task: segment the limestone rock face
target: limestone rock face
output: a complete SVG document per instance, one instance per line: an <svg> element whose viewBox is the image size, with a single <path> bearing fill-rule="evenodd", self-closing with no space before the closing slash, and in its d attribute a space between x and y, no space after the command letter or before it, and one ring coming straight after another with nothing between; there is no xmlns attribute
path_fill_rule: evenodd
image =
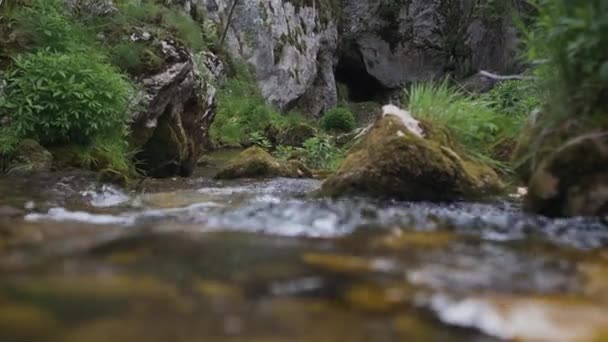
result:
<svg viewBox="0 0 608 342"><path fill-rule="evenodd" d="M406 1L386 0L344 0L340 30L340 36L342 59L349 64L361 66L385 87L393 89L414 82L440 78L448 74L461 78L471 75L482 69L500 72L508 71L514 64L516 41L515 31L510 21L510 13L502 8L504 1L480 2L465 0L410 0Z"/></svg>
<svg viewBox="0 0 608 342"><path fill-rule="evenodd" d="M138 79L143 89L141 95L140 108L144 108L133 118L132 135L134 144L140 148L137 158L143 170L149 175L155 177L167 177L175 175L187 176L191 174L196 163L202 154L208 138L208 132L215 115L216 104L215 99L216 90L212 84L213 80L218 77L222 69L221 63L216 56L208 52L193 55L173 41L163 39L160 43L164 61L164 68L157 73L150 75L143 75Z"/></svg>
<svg viewBox="0 0 608 342"><path fill-rule="evenodd" d="M337 94L334 75L334 70L338 40L337 19L332 18L328 10L320 7L316 8L312 7L312 2L276 0L241 0L236 7L234 16L226 40L227 47L232 57L238 61L245 62L255 70L256 79L263 96L280 110L287 110L299 106L305 114L316 116L337 104ZM224 24L233 0L190 0L183 5L196 13L204 13L205 17Z"/></svg>
<svg viewBox="0 0 608 342"><path fill-rule="evenodd" d="M608 132L601 132L581 136L570 141L544 158L535 171L530 181L528 194L524 203L524 208L529 211L553 217L590 216L608 215Z"/></svg>
<svg viewBox="0 0 608 342"><path fill-rule="evenodd" d="M294 160L286 161L278 160L274 158L268 153L259 147L255 146L244 151L231 161L215 176L219 179L259 178L272 178L276 177L297 178L312 178L312 172L305 167L302 163Z"/></svg>
<svg viewBox="0 0 608 342"><path fill-rule="evenodd" d="M416 201L446 201L477 198L500 192L503 186L499 178L493 170L487 166L470 160L463 154L458 154L449 143L450 139L443 138L444 133L432 128L428 123L423 123L424 136L420 137L410 131L398 116L388 115L378 120L360 142L353 147L351 152L338 171L324 182L320 194L326 196L361 195L383 198Z"/></svg>

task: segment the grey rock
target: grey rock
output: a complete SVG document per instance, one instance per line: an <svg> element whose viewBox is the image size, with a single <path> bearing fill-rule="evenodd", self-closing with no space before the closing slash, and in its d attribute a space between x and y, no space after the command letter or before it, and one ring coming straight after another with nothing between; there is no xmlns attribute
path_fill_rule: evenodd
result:
<svg viewBox="0 0 608 342"><path fill-rule="evenodd" d="M202 53L194 56L174 41L164 40L160 42L166 65L165 69L155 75L144 75L139 79L143 89L138 107L143 108L133 119L132 130L132 139L140 149L137 158L148 175L156 177L167 177L175 175L187 176L191 174L197 160L201 157L204 148L208 143L208 132L215 115L216 104L215 99L216 90L213 84L222 72L223 68L217 57L209 52Z"/></svg>
<svg viewBox="0 0 608 342"><path fill-rule="evenodd" d="M288 110L297 106L306 114L316 116L337 104L337 94L333 72L336 61L338 34L336 21L323 22L316 8L307 6L297 7L292 2L280 0L241 0L236 8L234 18L226 39L226 46L234 59L251 65L255 71L256 80L263 96L280 110ZM218 22L225 22L232 0L191 0L190 5L195 12L205 12L205 17Z"/></svg>
<svg viewBox="0 0 608 342"><path fill-rule="evenodd" d="M498 18L478 18L476 6L481 6L469 0L413 0L405 1L373 0L344 0L343 5L340 42L343 48L342 55L352 59L357 58L355 62L364 64L366 71L387 88L397 88L414 82L440 78L449 75L459 78L467 77L482 69L500 72L508 70L514 66L516 38L515 31L509 19L509 12Z"/></svg>

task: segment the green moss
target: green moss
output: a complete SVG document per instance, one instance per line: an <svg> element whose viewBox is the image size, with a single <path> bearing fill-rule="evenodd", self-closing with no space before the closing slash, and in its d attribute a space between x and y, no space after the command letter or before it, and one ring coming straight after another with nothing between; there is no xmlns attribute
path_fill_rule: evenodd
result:
<svg viewBox="0 0 608 342"><path fill-rule="evenodd" d="M500 180L491 168L459 156L454 150L433 140L419 138L410 133L397 118L388 116L378 121L370 133L356 146L335 175L329 178L323 185L320 194L328 196L340 196L352 194L407 200L419 200L440 201L479 197L496 191L502 188Z"/></svg>
<svg viewBox="0 0 608 342"><path fill-rule="evenodd" d="M8 173L15 173L22 174L27 173L49 171L53 162L53 157L50 152L45 149L36 141L29 139L25 139L18 144L13 152L12 157L8 165Z"/></svg>
<svg viewBox="0 0 608 342"><path fill-rule="evenodd" d="M301 162L293 160L285 161L275 159L270 154L259 147L255 146L244 151L231 161L217 174L216 178L221 179L256 178L265 178L280 177L295 178L312 177L312 173Z"/></svg>
<svg viewBox="0 0 608 342"><path fill-rule="evenodd" d="M536 169L530 181L529 194L525 199L524 208L529 211L553 217L558 216L599 216L608 214L608 176L606 172L608 168L608 133L600 132L579 137L568 142L558 149L548 155Z"/></svg>

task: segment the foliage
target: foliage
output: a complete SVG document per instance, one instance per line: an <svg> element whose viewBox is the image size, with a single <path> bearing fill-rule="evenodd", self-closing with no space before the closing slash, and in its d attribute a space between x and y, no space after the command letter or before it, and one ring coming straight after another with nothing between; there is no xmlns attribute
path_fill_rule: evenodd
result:
<svg viewBox="0 0 608 342"><path fill-rule="evenodd" d="M336 147L327 136L316 136L305 141L302 147L282 146L278 146L274 153L278 158L287 159L298 157L309 167L314 169L331 170L337 169L344 158L345 157L343 151Z"/></svg>
<svg viewBox="0 0 608 342"><path fill-rule="evenodd" d="M282 120L280 114L273 110L264 100L259 93L255 85L247 80L235 79L230 79L221 87L218 93L218 111L211 129L211 135L213 139L224 144L238 144L246 141L252 133L262 131L273 122Z"/></svg>
<svg viewBox="0 0 608 342"><path fill-rule="evenodd" d="M304 162L309 166L318 169L335 170L344 157L343 153L330 141L328 137L316 136L305 141L302 150L304 157Z"/></svg>
<svg viewBox="0 0 608 342"><path fill-rule="evenodd" d="M526 117L535 109L542 105L543 95L541 90L536 82L531 80L513 80L500 83L487 94L487 98L491 103L494 109L501 114L512 116Z"/></svg>
<svg viewBox="0 0 608 342"><path fill-rule="evenodd" d="M283 115L277 112L272 106L267 103L260 93L253 77L245 65L238 63L233 63L232 68L234 76L226 81L220 88L218 92L218 111L210 131L212 139L222 144L248 144L252 134L260 134L271 126L281 129L287 126L297 124L305 121L303 117L295 114Z"/></svg>
<svg viewBox="0 0 608 342"><path fill-rule="evenodd" d="M161 70L164 64L164 60L157 52L155 48L144 42L125 41L117 44L109 49L110 59L113 64L123 71L133 75L140 75L144 73L150 73Z"/></svg>
<svg viewBox="0 0 608 342"><path fill-rule="evenodd" d="M169 31L172 35L195 51L199 51L207 47L207 41L212 34L206 31L211 29L207 26L203 27L193 20L190 15L176 8L164 6L153 0L122 0L117 2L119 8L125 21L133 25L140 26L151 24L164 28Z"/></svg>
<svg viewBox="0 0 608 342"><path fill-rule="evenodd" d="M137 172L133 163L134 157L137 151L131 149L127 141L127 134L123 129L109 134L96 137L88 149L88 154L91 155L89 168L96 169L110 169L124 175L136 175Z"/></svg>
<svg viewBox="0 0 608 342"><path fill-rule="evenodd" d="M482 97L473 97L449 86L448 81L446 80L438 84L424 83L414 85L406 93L407 98L405 102L409 104L409 108L416 118L428 121L435 125L447 128L458 142L475 158L497 165L500 163L492 161L491 157L493 148L508 139L512 139L517 136L525 118L518 115L504 115L495 110L495 105L486 98Z"/></svg>
<svg viewBox="0 0 608 342"><path fill-rule="evenodd" d="M31 54L16 56L13 69L5 74L7 84L3 91L4 95L0 104L0 115L9 118L11 127L19 136L36 138L43 144L73 142L86 142L97 134L122 128L126 121L128 100L131 89L129 83L112 67L104 63L103 59L93 53L77 52L58 53L48 50L44 50Z"/></svg>
<svg viewBox="0 0 608 342"><path fill-rule="evenodd" d="M264 149L264 150L268 150L272 148L272 144L267 138L261 131L257 131L252 133L249 135L249 143L253 145L256 145Z"/></svg>
<svg viewBox="0 0 608 342"><path fill-rule="evenodd" d="M528 56L531 60L542 63L537 73L545 82L545 86L551 93L551 116L576 116L594 114L599 110L604 110L608 104L608 37L608 2L601 0L578 1L562 0L532 0L538 11L536 23L527 33Z"/></svg>
<svg viewBox="0 0 608 342"><path fill-rule="evenodd" d="M15 130L10 127L0 127L0 156L6 156L10 155L18 144L20 139Z"/></svg>
<svg viewBox="0 0 608 342"><path fill-rule="evenodd" d="M326 112L321 121L321 126L325 131L332 132L347 132L353 130L356 126L355 117L349 109L341 107L338 107Z"/></svg>
<svg viewBox="0 0 608 342"><path fill-rule="evenodd" d="M64 8L64 4L62 0L32 0L28 6L18 6L9 14L19 25L20 29L29 35L37 47L58 52L87 49L94 44L94 39L86 30L83 26L68 15Z"/></svg>

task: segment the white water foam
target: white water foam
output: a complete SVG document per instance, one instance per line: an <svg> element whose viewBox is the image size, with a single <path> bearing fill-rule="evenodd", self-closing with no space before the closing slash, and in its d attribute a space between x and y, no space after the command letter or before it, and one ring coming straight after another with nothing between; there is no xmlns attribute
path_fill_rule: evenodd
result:
<svg viewBox="0 0 608 342"><path fill-rule="evenodd" d="M459 300L441 294L433 296L430 303L431 309L435 311L441 321L445 323L457 326L477 329L489 335L508 340L568 342L591 340L594 336L608 321L602 314L603 312L589 306L575 307L570 309L539 300L510 298L496 299L479 297L467 298Z"/></svg>

